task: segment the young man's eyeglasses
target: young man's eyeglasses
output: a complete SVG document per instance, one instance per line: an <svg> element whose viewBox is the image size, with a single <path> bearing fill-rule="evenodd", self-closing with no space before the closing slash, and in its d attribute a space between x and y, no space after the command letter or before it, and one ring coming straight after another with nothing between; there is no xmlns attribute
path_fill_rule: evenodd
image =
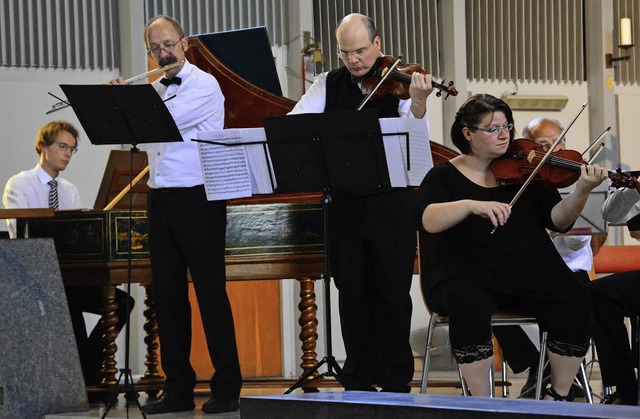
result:
<svg viewBox="0 0 640 419"><path fill-rule="evenodd" d="M164 50L167 54L171 54L174 51L177 44L180 43L181 39L179 39L179 40L172 44L168 44L163 46L154 46L150 48L147 50L148 54L157 56Z"/></svg>
<svg viewBox="0 0 640 419"><path fill-rule="evenodd" d="M72 154L76 154L78 150L78 148L76 147L72 147L64 143L60 142L54 142L61 151L64 152L70 151Z"/></svg>
<svg viewBox="0 0 640 419"><path fill-rule="evenodd" d="M512 130L514 126L514 124L510 123L504 124L506 125L496 127L488 128L475 127L474 130L479 130L488 133L493 136L497 136L498 135L504 130L508 131L508 132Z"/></svg>

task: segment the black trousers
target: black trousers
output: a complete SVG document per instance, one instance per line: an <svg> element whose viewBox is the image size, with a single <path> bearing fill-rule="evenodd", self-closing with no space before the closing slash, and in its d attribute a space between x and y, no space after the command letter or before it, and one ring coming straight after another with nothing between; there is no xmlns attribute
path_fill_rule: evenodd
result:
<svg viewBox="0 0 640 419"><path fill-rule="evenodd" d="M630 317L633 325L636 321L636 317L640 315L640 271L631 271L611 275L592 281L588 286L592 302L594 315L594 329L593 336L595 343L604 386L616 386L618 391L624 394L625 398L633 400L637 398L637 381L634 369L638 364L637 347L632 351L627 330L624 321L624 317ZM635 336L632 342L634 346L637 341Z"/></svg>
<svg viewBox="0 0 640 419"><path fill-rule="evenodd" d="M373 385L380 385L384 391L408 392L414 369L413 354L409 343L412 306L410 291L416 248L416 229L413 210L414 191L406 189L365 197L335 197L330 207L330 259L332 271L339 294L340 321L347 357L344 366L345 388L350 389L365 389Z"/></svg>
<svg viewBox="0 0 640 419"><path fill-rule="evenodd" d="M504 359L511 368L515 374L525 371L529 367L537 368L539 357L539 350L533 343L525 331L519 326L501 326L493 327L492 331L497 340L500 345Z"/></svg>
<svg viewBox="0 0 640 419"><path fill-rule="evenodd" d="M101 370L104 359L102 337L104 333L99 322L87 336L86 326L83 313L89 313L101 315L103 306L102 291L99 287L91 286L75 286L65 288L71 319L84 378L86 386L99 384L101 377ZM128 298L129 312L133 309L135 300L122 290L116 288L115 299L117 306L115 313L118 318L115 329L120 332L127 320L126 304Z"/></svg>
<svg viewBox="0 0 640 419"><path fill-rule="evenodd" d="M190 188L151 189L148 196L149 239L151 258L153 296L161 348L161 363L166 376L165 391L184 397L192 397L197 378L189 360L191 349L191 309L188 294L187 268L191 274L201 315L209 353L215 372L210 382L212 396L221 399L238 398L242 384L231 309L226 290L226 275L224 258L226 225L226 201L207 201L203 185Z"/></svg>
<svg viewBox="0 0 640 419"><path fill-rule="evenodd" d="M426 296L428 307L435 312L448 315L450 320L450 341L458 363L468 363L486 358L492 354L491 345L492 328L490 320L493 313L503 310L522 310L537 318L549 333L549 350L561 355L576 356L584 356L588 348L589 339L591 335L591 315L586 288L576 283L567 283L566 287L573 288L571 292L561 294L551 289L547 297L538 297L534 299L530 293L509 293L483 287L482 281L471 279L451 277L434 287Z"/></svg>

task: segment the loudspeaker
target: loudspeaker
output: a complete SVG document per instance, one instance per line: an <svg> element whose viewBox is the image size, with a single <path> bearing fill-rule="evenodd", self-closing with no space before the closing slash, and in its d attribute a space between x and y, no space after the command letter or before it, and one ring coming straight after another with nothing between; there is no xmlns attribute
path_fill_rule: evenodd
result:
<svg viewBox="0 0 640 419"><path fill-rule="evenodd" d="M12 240L0 240L0 418L32 418L41 417L45 414L89 410L88 402L81 367L58 262L52 239L16 239Z"/></svg>

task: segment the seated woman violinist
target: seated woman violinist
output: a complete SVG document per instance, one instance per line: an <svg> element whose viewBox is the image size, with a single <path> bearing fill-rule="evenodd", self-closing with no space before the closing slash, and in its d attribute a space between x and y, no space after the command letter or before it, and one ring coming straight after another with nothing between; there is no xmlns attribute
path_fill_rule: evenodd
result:
<svg viewBox="0 0 640 419"><path fill-rule="evenodd" d="M535 316L548 332L548 352L551 368L551 386L544 391L545 399L565 401L580 363L587 351L591 334L590 309L585 288L579 284L550 241L547 230L562 232L569 230L583 209L590 191L607 178L607 171L596 165L583 165L574 192L562 199L557 189L538 181L531 182L511 208L510 203L519 190L521 185L499 185L492 171L492 161L505 153L514 135L514 123L512 111L504 101L487 94L477 94L468 99L458 111L451 129L452 141L462 154L428 172L420 186L418 204L420 223L425 232L426 256L423 288L429 310L450 316L450 340L454 355L473 396L490 396L489 371L493 361L490 318L493 312L514 309Z"/></svg>

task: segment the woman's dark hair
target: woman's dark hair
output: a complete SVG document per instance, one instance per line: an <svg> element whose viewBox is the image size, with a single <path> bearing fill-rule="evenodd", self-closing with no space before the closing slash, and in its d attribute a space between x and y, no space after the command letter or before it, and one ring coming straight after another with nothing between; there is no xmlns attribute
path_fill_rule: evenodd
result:
<svg viewBox="0 0 640 419"><path fill-rule="evenodd" d="M471 131L475 131L480 123L488 114L492 114L498 111L503 112L507 120L507 122L513 124L514 120L512 111L506 102L489 94L476 94L468 99L460 108L456 114L455 120L451 128L451 138L454 145L459 149L462 154L468 154L471 150L469 142L461 130L467 126ZM514 129L509 132L510 136L510 141L514 141Z"/></svg>

